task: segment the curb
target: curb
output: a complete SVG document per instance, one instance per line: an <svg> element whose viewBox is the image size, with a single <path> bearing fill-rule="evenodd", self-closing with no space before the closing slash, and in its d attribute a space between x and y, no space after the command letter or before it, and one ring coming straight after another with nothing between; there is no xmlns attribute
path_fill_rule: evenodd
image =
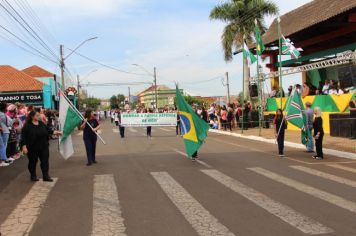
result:
<svg viewBox="0 0 356 236"><path fill-rule="evenodd" d="M274 139L269 139L257 136L251 135L244 135L225 131L215 130L210 129L209 132L214 133L241 138L268 143L272 144L276 144ZM328 149L324 148L323 150L324 154L326 154L338 157L356 160L356 154L348 152L340 151L332 149ZM287 141L285 141L285 145L286 147L290 147L298 149L305 149L305 146L302 144L295 143Z"/></svg>

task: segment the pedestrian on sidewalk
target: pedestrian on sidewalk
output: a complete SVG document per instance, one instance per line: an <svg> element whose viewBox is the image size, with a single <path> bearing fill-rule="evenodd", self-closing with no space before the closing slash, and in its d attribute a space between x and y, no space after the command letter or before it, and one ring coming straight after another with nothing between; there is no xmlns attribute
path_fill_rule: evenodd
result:
<svg viewBox="0 0 356 236"><path fill-rule="evenodd" d="M9 138L10 134L10 131L9 127L12 127L13 123L12 119L6 115L7 104L5 103L0 103L0 167L4 167L10 165L13 161L13 159L9 158L8 157L6 153Z"/></svg>
<svg viewBox="0 0 356 236"><path fill-rule="evenodd" d="M276 115L274 119L274 123L275 127L274 132L275 130L275 136L277 140L278 146L278 153L280 157L284 157L284 146L285 134L285 130L287 127L287 121L285 118L281 109L279 109L276 111Z"/></svg>
<svg viewBox="0 0 356 236"><path fill-rule="evenodd" d="M306 106L305 114L306 116L306 124L308 131L309 129L310 134L312 133L313 129L314 112L311 108L312 104L310 102L306 102L305 106ZM306 152L310 153L314 152L314 143L312 138L309 138L306 147L307 148Z"/></svg>
<svg viewBox="0 0 356 236"><path fill-rule="evenodd" d="M315 107L314 110L315 118L313 124L314 133L313 135L315 140L316 150L316 155L313 156L314 159L322 160L323 158L323 153L322 146L324 134L323 125L322 115L321 110L319 107Z"/></svg>
<svg viewBox="0 0 356 236"><path fill-rule="evenodd" d="M227 125L230 131L232 131L232 125L234 118L233 109L232 107L228 107L227 114Z"/></svg>
<svg viewBox="0 0 356 236"><path fill-rule="evenodd" d="M224 105L221 111L221 123L223 127L224 131L228 130L227 129L228 122L227 117L227 110L225 105Z"/></svg>
<svg viewBox="0 0 356 236"><path fill-rule="evenodd" d="M86 110L84 118L85 118L81 126L81 129L83 129L83 138L86 150L87 156L87 166L97 163L96 158L96 149L97 137L96 133L100 128L100 127L99 123L96 118L93 111L91 109L87 109L89 110ZM89 122L90 126L88 124Z"/></svg>
<svg viewBox="0 0 356 236"><path fill-rule="evenodd" d="M31 177L30 176L31 181L38 181L36 170L38 159L40 159L40 165L42 172L43 177L43 181L52 182L54 181L49 175L49 137L52 135L61 135L62 133L56 130L49 129L41 120L41 115L38 111L34 110L28 114L27 120L22 130L21 141L21 147L24 154L27 154L29 160L28 169L30 173Z"/></svg>

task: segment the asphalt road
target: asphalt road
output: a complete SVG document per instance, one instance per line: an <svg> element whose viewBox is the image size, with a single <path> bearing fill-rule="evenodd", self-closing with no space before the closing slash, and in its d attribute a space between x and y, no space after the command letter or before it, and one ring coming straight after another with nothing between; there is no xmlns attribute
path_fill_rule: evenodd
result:
<svg viewBox="0 0 356 236"><path fill-rule="evenodd" d="M175 135L174 128L153 128L153 139L147 139L143 128L126 129L126 139L119 139L118 130L109 123L105 123L102 132L103 138L107 141L107 145L98 144L97 158L98 164L87 167L81 133L76 133L73 137L77 153L66 162L58 156L58 144L54 141L51 146L50 174L56 178L56 182L49 184L41 181L35 184L29 181L26 158L21 159L9 167L0 169L0 231L2 235L65 236L104 235L157 236L236 235L257 236L329 235L346 236L356 235L356 161L332 157L327 157L322 161L311 160L310 155L294 149L286 149L287 158L277 158L276 146L259 142L214 134L210 134L200 153L199 162L191 162L185 157L183 140Z"/></svg>

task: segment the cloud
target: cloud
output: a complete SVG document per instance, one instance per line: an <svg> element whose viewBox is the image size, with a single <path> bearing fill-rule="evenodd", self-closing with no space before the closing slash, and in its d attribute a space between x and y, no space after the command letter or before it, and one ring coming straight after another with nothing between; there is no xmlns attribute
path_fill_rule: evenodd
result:
<svg viewBox="0 0 356 236"><path fill-rule="evenodd" d="M42 9L42 11L50 11L54 18L61 18L64 20L69 17L75 16L80 17L86 16L87 17L95 17L106 16L111 15L115 13L122 13L129 8L134 6L143 1L144 0L54 0L31 0L31 4L37 8Z"/></svg>

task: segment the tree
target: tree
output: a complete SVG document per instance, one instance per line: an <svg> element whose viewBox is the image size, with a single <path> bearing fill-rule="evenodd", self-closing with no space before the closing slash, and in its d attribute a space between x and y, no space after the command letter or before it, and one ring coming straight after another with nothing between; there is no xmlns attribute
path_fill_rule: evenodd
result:
<svg viewBox="0 0 356 236"><path fill-rule="evenodd" d="M82 100L81 99L81 104L86 104L86 108L90 108L91 109L96 110L101 103L101 100L97 98L93 97L90 97L86 98Z"/></svg>
<svg viewBox="0 0 356 236"><path fill-rule="evenodd" d="M116 96L114 94L110 99L110 105L111 109L119 108L118 107L118 101Z"/></svg>
<svg viewBox="0 0 356 236"><path fill-rule="evenodd" d="M117 97L117 101L119 105L123 104L121 103L125 101L125 95L121 94L118 94Z"/></svg>
<svg viewBox="0 0 356 236"><path fill-rule="evenodd" d="M226 62L232 61L233 55L233 50L240 48L245 40L247 44L253 42L253 38L255 27L255 20L257 20L257 24L263 34L266 30L266 27L264 21L264 17L268 15L276 15L278 12L278 6L274 3L268 0L228 0L219 4L212 9L210 13L210 20L219 20L227 23L222 34L221 39L224 54L224 58ZM245 99L247 94L249 94L249 72L247 60L244 60L244 81Z"/></svg>

